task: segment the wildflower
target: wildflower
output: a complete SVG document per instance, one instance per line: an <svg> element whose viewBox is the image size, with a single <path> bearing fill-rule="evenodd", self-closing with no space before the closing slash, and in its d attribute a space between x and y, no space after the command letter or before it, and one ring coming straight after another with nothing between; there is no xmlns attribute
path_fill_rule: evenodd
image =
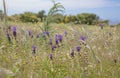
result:
<svg viewBox="0 0 120 78"><path fill-rule="evenodd" d="M86 37L84 36L82 36L80 37L82 41L85 41L86 39Z"/></svg>
<svg viewBox="0 0 120 78"><path fill-rule="evenodd" d="M33 47L32 45L33 54L36 54L36 48L38 48L34 45Z"/></svg>
<svg viewBox="0 0 120 78"><path fill-rule="evenodd" d="M65 33L65 37L67 37L67 33L68 34L65 30L64 35Z"/></svg>
<svg viewBox="0 0 120 78"><path fill-rule="evenodd" d="M6 34L9 41L10 43L11 41L10 35L7 31L7 34Z"/></svg>
<svg viewBox="0 0 120 78"><path fill-rule="evenodd" d="M13 31L16 31L17 29L15 25L13 28Z"/></svg>
<svg viewBox="0 0 120 78"><path fill-rule="evenodd" d="M79 52L81 48L82 47L78 46L76 48L77 52Z"/></svg>
<svg viewBox="0 0 120 78"><path fill-rule="evenodd" d="M38 35L37 33L36 38L39 38L39 34Z"/></svg>
<svg viewBox="0 0 120 78"><path fill-rule="evenodd" d="M52 45L52 38L50 38L49 44Z"/></svg>
<svg viewBox="0 0 120 78"><path fill-rule="evenodd" d="M47 36L49 36L49 32L47 31L45 32Z"/></svg>
<svg viewBox="0 0 120 78"><path fill-rule="evenodd" d="M108 33L110 37L111 35L112 37L112 33L111 32Z"/></svg>
<svg viewBox="0 0 120 78"><path fill-rule="evenodd" d="M71 57L74 57L74 50L72 48Z"/></svg>
<svg viewBox="0 0 120 78"><path fill-rule="evenodd" d="M43 38L46 39L46 32L43 32L42 35Z"/></svg>
<svg viewBox="0 0 120 78"><path fill-rule="evenodd" d="M46 31L42 33L42 35L45 39L46 36L49 36L49 32L47 31Z"/></svg>
<svg viewBox="0 0 120 78"><path fill-rule="evenodd" d="M60 44L59 43L58 39L59 41L58 36L57 34L55 40L56 41L56 45Z"/></svg>
<svg viewBox="0 0 120 78"><path fill-rule="evenodd" d="M50 56L49 56L51 60L53 59L53 55L51 53Z"/></svg>
<svg viewBox="0 0 120 78"><path fill-rule="evenodd" d="M54 45L50 46L52 47L52 50L53 52L56 47Z"/></svg>
<svg viewBox="0 0 120 78"><path fill-rule="evenodd" d="M59 42L62 42L63 37L61 36L63 35L58 35Z"/></svg>
<svg viewBox="0 0 120 78"><path fill-rule="evenodd" d="M13 35L15 38L16 40L17 32L16 31L17 29L14 25L13 30Z"/></svg>
<svg viewBox="0 0 120 78"><path fill-rule="evenodd" d="M31 38L33 38L33 35L31 30L29 30L28 33Z"/></svg>
<svg viewBox="0 0 120 78"><path fill-rule="evenodd" d="M30 29L28 32L29 36L32 36L32 31Z"/></svg>
<svg viewBox="0 0 120 78"><path fill-rule="evenodd" d="M8 29L11 30L11 26L8 26Z"/></svg>

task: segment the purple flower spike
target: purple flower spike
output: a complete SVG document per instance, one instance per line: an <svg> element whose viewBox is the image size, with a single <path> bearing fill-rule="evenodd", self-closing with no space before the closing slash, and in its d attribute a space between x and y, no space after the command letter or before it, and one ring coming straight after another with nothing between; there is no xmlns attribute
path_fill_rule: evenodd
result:
<svg viewBox="0 0 120 78"><path fill-rule="evenodd" d="M17 29L15 25L13 28L13 31L15 31L15 33Z"/></svg>
<svg viewBox="0 0 120 78"><path fill-rule="evenodd" d="M15 38L16 40L17 32L16 31L17 29L14 25L13 30L13 35Z"/></svg>
<svg viewBox="0 0 120 78"><path fill-rule="evenodd" d="M6 33L7 37L10 37L10 35L7 29Z"/></svg>
<svg viewBox="0 0 120 78"><path fill-rule="evenodd" d="M77 52L79 52L81 48L82 47L78 46L76 48Z"/></svg>
<svg viewBox="0 0 120 78"><path fill-rule="evenodd" d="M49 32L47 31L46 31L42 33L42 35L45 39L46 36L49 36Z"/></svg>
<svg viewBox="0 0 120 78"><path fill-rule="evenodd" d="M33 48L31 49L36 50L37 47L35 45L31 47Z"/></svg>
<svg viewBox="0 0 120 78"><path fill-rule="evenodd" d="M71 57L74 57L74 50L72 48Z"/></svg>
<svg viewBox="0 0 120 78"><path fill-rule="evenodd" d="M66 37L68 33L66 31L64 32L65 36Z"/></svg>
<svg viewBox="0 0 120 78"><path fill-rule="evenodd" d="M42 34L43 38L46 38L46 32L43 32Z"/></svg>
<svg viewBox="0 0 120 78"><path fill-rule="evenodd" d="M7 34L6 34L9 42L11 42L10 34L7 32Z"/></svg>
<svg viewBox="0 0 120 78"><path fill-rule="evenodd" d="M85 41L86 39L86 37L84 36L82 36L80 37L82 41Z"/></svg>
<svg viewBox="0 0 120 78"><path fill-rule="evenodd" d="M31 38L33 38L33 35L31 30L29 30L28 33Z"/></svg>
<svg viewBox="0 0 120 78"><path fill-rule="evenodd" d="M52 45L52 38L50 38L49 44Z"/></svg>
<svg viewBox="0 0 120 78"><path fill-rule="evenodd" d="M46 35L49 36L49 32L47 31L46 30Z"/></svg>
<svg viewBox="0 0 120 78"><path fill-rule="evenodd" d="M39 38L41 36L38 34L37 33L36 38Z"/></svg>
<svg viewBox="0 0 120 78"><path fill-rule="evenodd" d="M50 46L52 47L52 50L53 52L56 47L54 45Z"/></svg>
<svg viewBox="0 0 120 78"><path fill-rule="evenodd" d="M13 35L15 38L15 40L17 35L16 31L13 31Z"/></svg>
<svg viewBox="0 0 120 78"><path fill-rule="evenodd" d="M29 36L32 36L32 31L30 29L28 32Z"/></svg>
<svg viewBox="0 0 120 78"><path fill-rule="evenodd" d="M60 35L56 35L55 39L56 43L56 45L58 45L60 41L61 43L63 39L62 35L58 34Z"/></svg>
<svg viewBox="0 0 120 78"><path fill-rule="evenodd" d="M8 29L11 30L11 26L8 26Z"/></svg>
<svg viewBox="0 0 120 78"><path fill-rule="evenodd" d="M59 43L57 39L56 41L56 45L59 45Z"/></svg>
<svg viewBox="0 0 120 78"><path fill-rule="evenodd" d="M112 37L112 33L111 32L108 33L110 37L111 35Z"/></svg>
<svg viewBox="0 0 120 78"><path fill-rule="evenodd" d="M33 54L37 53L36 52L36 48L38 48L34 45L33 47L32 45Z"/></svg>
<svg viewBox="0 0 120 78"><path fill-rule="evenodd" d="M59 40L61 43L63 38L62 35L58 35Z"/></svg>
<svg viewBox="0 0 120 78"><path fill-rule="evenodd" d="M57 34L55 40L56 41L56 45L60 44L59 43L58 39L59 41L58 36Z"/></svg>
<svg viewBox="0 0 120 78"><path fill-rule="evenodd" d="M50 56L49 56L51 60L53 59L53 55L51 53Z"/></svg>

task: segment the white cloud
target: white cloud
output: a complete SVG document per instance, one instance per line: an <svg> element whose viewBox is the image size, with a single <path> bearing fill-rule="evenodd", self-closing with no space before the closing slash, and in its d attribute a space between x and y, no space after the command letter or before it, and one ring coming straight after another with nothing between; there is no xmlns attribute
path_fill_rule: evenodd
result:
<svg viewBox="0 0 120 78"><path fill-rule="evenodd" d="M17 13L27 11L36 11L43 10L41 9L48 10L51 6L52 8L52 5L51 0L6 0L7 9L8 13L11 12L15 12ZM110 0L57 0L57 2L59 2L68 10L78 9L91 8L108 7L113 6L120 6L120 4L117 3ZM0 9L3 8L2 1L3 0L0 0Z"/></svg>

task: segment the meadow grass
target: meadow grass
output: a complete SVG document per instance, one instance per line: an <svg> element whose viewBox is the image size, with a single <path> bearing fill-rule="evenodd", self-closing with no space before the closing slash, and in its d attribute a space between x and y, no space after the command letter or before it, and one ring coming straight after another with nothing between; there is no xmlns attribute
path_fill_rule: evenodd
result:
<svg viewBox="0 0 120 78"><path fill-rule="evenodd" d="M3 29L4 24L1 21L0 26L0 78L119 78L120 76L120 39L120 35L119 30L120 32L120 26L114 27L104 26L103 30L98 26L77 25L71 24L50 24L51 28L50 26L49 36L48 37L45 33L45 36L43 36L43 32L41 31L42 23L37 24L27 23L19 23L7 22L10 27L10 29ZM59 42L59 44L56 44L56 35L60 35L58 34L62 35L62 42ZM13 28L15 25L17 29L16 32L16 40L13 34ZM50 37L52 39L52 43L55 47L53 50L50 44L49 45L49 41ZM9 33L11 41L12 42L9 41L7 36L6 33ZM36 46L35 52L33 55L33 50L32 46ZM80 51L77 51L75 47L80 46ZM85 40L81 40L81 36L87 37L86 38ZM30 29L32 36L31 34L30 36L28 32ZM36 38L37 33L40 36ZM73 54L70 53L74 50ZM67 32L66 36L65 32Z"/></svg>

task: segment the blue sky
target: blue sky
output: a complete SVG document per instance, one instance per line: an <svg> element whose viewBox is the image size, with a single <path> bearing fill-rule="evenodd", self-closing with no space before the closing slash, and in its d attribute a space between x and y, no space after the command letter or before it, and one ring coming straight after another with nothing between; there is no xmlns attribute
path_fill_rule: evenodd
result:
<svg viewBox="0 0 120 78"><path fill-rule="evenodd" d="M56 0L54 1L59 2L65 7L66 11L65 9L65 14L71 14L86 13L94 13L98 15L98 17L99 15L101 19L109 19L110 21L110 23L115 23L113 24L120 22L120 0ZM43 10L48 11L52 5L51 0L6 0L7 10L8 15L12 15L16 13L17 14L22 13L26 11L35 12L39 12L37 11ZM0 0L0 9L4 9L3 8L2 0Z"/></svg>

